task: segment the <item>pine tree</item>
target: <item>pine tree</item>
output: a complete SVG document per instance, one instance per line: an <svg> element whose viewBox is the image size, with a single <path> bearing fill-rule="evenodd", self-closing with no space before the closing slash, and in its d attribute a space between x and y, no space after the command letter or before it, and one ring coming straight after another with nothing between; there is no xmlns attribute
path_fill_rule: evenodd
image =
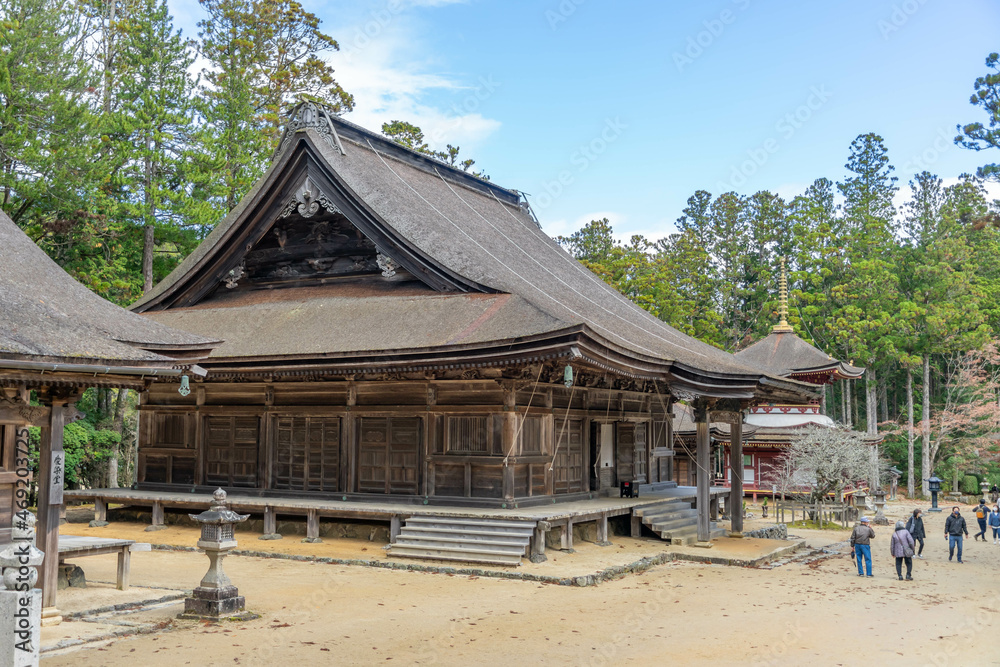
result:
<svg viewBox="0 0 1000 667"><path fill-rule="evenodd" d="M249 188L263 173L280 137L283 113L300 97L323 103L335 111L347 111L353 108L353 98L334 81L332 68L320 55L339 49L335 40L319 31L319 19L293 0L200 0L209 17L199 22L200 52L210 65L202 72L206 83L198 100L198 108L203 120L199 135L200 154L193 162L197 169L192 172L195 193L222 211L232 210Z"/></svg>

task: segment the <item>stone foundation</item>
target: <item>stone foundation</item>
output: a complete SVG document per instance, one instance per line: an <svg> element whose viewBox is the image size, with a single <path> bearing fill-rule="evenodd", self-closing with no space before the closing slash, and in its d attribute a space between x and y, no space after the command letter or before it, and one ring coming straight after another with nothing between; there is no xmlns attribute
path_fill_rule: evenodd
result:
<svg viewBox="0 0 1000 667"><path fill-rule="evenodd" d="M749 531L743 531L743 538L753 538L788 540L788 530L786 524L776 524L774 525Z"/></svg>
<svg viewBox="0 0 1000 667"><path fill-rule="evenodd" d="M79 566L69 563L60 563L59 567L57 585L57 590L62 590L70 587L79 588L86 588L87 586L84 570Z"/></svg>
<svg viewBox="0 0 1000 667"><path fill-rule="evenodd" d="M328 520L321 518L319 537L361 539L381 543L389 543L389 525L381 524ZM108 520L151 524L152 516L150 511L126 508L108 509ZM297 535L305 537L306 533L306 518L297 519L286 519L279 515L277 526L277 534L289 536ZM264 528L262 515L253 515L249 520L235 525L235 532L240 533L263 533ZM190 519L186 513L175 512L168 510L164 512L164 524L169 525L200 527L197 523Z"/></svg>

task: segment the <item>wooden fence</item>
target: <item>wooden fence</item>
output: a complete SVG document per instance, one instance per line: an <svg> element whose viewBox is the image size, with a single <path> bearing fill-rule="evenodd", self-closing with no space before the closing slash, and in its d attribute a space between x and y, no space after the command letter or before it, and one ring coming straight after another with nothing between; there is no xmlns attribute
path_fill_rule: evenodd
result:
<svg viewBox="0 0 1000 667"><path fill-rule="evenodd" d="M774 502L773 513L775 521L782 523L794 523L798 514L798 520L816 521L822 525L829 523L839 523L843 528L847 528L857 515L858 510L850 505L837 503L829 503L819 502L811 503L793 502L778 500Z"/></svg>

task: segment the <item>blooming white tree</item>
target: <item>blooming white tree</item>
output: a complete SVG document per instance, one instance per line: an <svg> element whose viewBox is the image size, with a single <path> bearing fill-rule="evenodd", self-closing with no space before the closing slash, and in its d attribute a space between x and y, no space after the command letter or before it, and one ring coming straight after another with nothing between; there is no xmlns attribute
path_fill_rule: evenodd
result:
<svg viewBox="0 0 1000 667"><path fill-rule="evenodd" d="M877 479L876 474L882 472L887 466L878 459L876 447L861 433L842 426L834 427L810 427L803 430L801 435L792 442L784 455L769 473L770 480L783 494L798 493L808 490L810 503L822 500L832 493L840 500L844 488L863 480Z"/></svg>

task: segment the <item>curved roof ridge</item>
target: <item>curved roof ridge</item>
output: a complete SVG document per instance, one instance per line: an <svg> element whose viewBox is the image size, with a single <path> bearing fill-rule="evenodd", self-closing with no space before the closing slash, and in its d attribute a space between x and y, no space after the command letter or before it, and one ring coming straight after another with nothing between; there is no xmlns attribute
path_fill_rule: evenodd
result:
<svg viewBox="0 0 1000 667"><path fill-rule="evenodd" d="M101 298L68 274L39 247L4 213L0 211L0 347L0 355L9 358L56 358L159 363L174 360L172 353L207 352L217 341L151 321Z"/></svg>

